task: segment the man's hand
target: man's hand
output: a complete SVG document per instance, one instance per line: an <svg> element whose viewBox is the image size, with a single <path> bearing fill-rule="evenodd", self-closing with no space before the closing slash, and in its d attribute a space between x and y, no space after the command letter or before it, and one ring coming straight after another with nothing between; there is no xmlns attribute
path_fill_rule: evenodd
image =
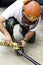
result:
<svg viewBox="0 0 43 65"><path fill-rule="evenodd" d="M0 30L5 36L5 44L8 45L10 45L8 44L12 42L12 41L11 37L7 30L6 29L3 23L7 21L6 20L4 17L0 16Z"/></svg>
<svg viewBox="0 0 43 65"><path fill-rule="evenodd" d="M5 35L5 45L7 45L8 46L11 42L12 44L12 40L10 35Z"/></svg>
<svg viewBox="0 0 43 65"><path fill-rule="evenodd" d="M23 39L22 41L21 39L19 47L25 47L26 43Z"/></svg>

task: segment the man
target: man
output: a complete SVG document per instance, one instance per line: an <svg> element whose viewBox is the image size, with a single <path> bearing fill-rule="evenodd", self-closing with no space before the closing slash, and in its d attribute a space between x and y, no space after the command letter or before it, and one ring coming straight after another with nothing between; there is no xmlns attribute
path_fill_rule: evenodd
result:
<svg viewBox="0 0 43 65"><path fill-rule="evenodd" d="M4 11L0 17L0 29L5 36L6 45L7 44L8 44L12 42L12 40L10 34L9 32L8 34L8 32L4 26L3 23L6 22L7 24L8 20L9 19L13 17L17 20L16 21L15 23L18 21L19 24L22 29L23 40L22 38L20 41L21 43L22 41L22 45L20 45L20 47L24 47L27 41L33 42L34 42L35 38L35 30L33 28L35 28L38 22L40 15L40 5L36 2L34 1L28 2L24 4L23 1L24 0L18 0L11 5ZM33 31L31 30L33 29ZM10 19L10 21L11 21L11 20ZM9 31L10 31L10 30L9 29ZM18 33L18 32L17 31L17 33ZM11 33L11 35L12 35L12 34ZM19 37L18 36L18 38L19 38ZM31 40L32 38L32 41Z"/></svg>

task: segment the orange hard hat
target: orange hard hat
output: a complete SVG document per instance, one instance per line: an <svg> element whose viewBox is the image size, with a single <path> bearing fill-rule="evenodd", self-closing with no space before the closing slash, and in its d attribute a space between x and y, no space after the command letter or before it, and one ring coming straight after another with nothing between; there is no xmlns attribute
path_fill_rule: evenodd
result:
<svg viewBox="0 0 43 65"><path fill-rule="evenodd" d="M40 7L39 3L36 2L36 1L32 1L26 4L24 4L24 8L23 13L27 18L33 22L39 18L40 16Z"/></svg>

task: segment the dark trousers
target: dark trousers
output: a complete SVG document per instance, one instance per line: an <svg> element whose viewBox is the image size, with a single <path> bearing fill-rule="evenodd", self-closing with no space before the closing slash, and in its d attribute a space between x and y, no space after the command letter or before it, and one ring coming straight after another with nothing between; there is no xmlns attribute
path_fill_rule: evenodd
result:
<svg viewBox="0 0 43 65"><path fill-rule="evenodd" d="M12 18L9 18L5 24L6 24L6 28L8 32L9 32L12 37L13 35L13 29L14 25L19 24L15 18L14 17L10 17ZM20 25L22 28L22 34L24 38L26 34L29 30L29 26L24 26ZM33 37L29 40L28 41L29 43L33 43L35 41L35 37L36 33L34 33Z"/></svg>

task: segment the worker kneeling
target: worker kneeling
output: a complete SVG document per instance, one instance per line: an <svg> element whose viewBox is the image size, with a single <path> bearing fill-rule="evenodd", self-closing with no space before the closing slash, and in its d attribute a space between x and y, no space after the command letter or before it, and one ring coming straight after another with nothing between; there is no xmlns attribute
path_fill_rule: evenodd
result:
<svg viewBox="0 0 43 65"><path fill-rule="evenodd" d="M35 41L35 35L36 35L35 28L37 25L39 21L39 18L40 18L40 6L39 3L37 3L36 1L27 2L26 4L23 3L23 0L18 0L14 2L12 5L8 7L6 10L2 13L2 15L4 18L7 19L7 22L6 22L6 27L11 36L13 35L15 40L19 42L19 41L22 42L22 45L20 45L20 47L24 47L26 43L26 42L33 43ZM12 10L11 10L12 9ZM11 11L11 12L10 12Z"/></svg>
<svg viewBox="0 0 43 65"><path fill-rule="evenodd" d="M23 9L22 13L23 11L22 16L23 14L22 21L23 25L18 25L20 24L15 25L13 31L13 35L16 41L21 41L23 39L25 42L34 43L35 39L35 37L36 33L34 28L36 27L39 21L40 13L40 6L37 2L33 1L31 1L31 2L24 5ZM34 31L31 30L34 29ZM25 37L25 38L24 39L24 37Z"/></svg>

